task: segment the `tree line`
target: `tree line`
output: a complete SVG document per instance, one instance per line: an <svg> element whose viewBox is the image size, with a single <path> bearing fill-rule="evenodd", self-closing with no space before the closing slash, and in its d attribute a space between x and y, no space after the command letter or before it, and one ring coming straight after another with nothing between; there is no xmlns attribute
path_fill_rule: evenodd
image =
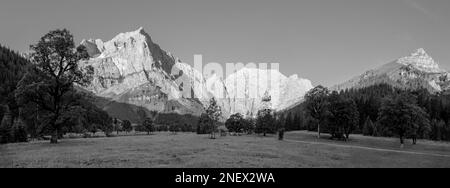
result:
<svg viewBox="0 0 450 188"><path fill-rule="evenodd" d="M326 87L318 86L308 92L305 96L305 102L292 110L286 112L280 113L279 120L287 130L302 130L317 131L320 138L320 133L326 133L331 134L331 138L347 140L350 134L363 134L369 136L398 137L403 144L405 138L411 138L415 144L417 139L425 139L450 141L450 95L443 93L429 93L426 89L416 90L409 90L399 89L386 84L380 84L364 88L354 89L350 89L339 91L329 91Z"/></svg>

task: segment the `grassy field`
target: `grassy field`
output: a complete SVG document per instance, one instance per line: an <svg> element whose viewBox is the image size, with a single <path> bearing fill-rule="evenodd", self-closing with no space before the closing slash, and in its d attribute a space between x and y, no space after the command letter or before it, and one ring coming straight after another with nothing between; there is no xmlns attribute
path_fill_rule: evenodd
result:
<svg viewBox="0 0 450 188"><path fill-rule="evenodd" d="M169 133L156 133L150 136L144 135L112 137L111 138L65 139L56 145L52 145L45 141L14 144L0 145L0 167L192 167L197 168L220 167L248 167L252 168L281 167L429 167L450 167L450 144L446 143L426 141L419 141L418 145L413 146L408 143L403 149L399 149L399 140L392 138L376 138L352 135L350 142L332 141L325 136L321 139L317 139L315 133L303 132L291 132L286 134L286 140L280 142L273 136L265 137L252 135L220 137L214 140L209 139L207 135L200 135L184 133L173 134Z"/></svg>

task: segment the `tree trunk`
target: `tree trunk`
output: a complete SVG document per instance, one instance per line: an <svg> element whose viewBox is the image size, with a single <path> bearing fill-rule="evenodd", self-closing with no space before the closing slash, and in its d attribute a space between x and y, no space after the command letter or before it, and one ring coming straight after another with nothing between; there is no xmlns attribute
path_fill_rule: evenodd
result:
<svg viewBox="0 0 450 188"><path fill-rule="evenodd" d="M54 144L58 143L58 132L56 128L51 136L50 143Z"/></svg>
<svg viewBox="0 0 450 188"><path fill-rule="evenodd" d="M284 130L280 130L279 133L279 140L283 140L284 138Z"/></svg>
<svg viewBox="0 0 450 188"><path fill-rule="evenodd" d="M404 147L404 140L403 136L400 136L401 149L402 148Z"/></svg>
<svg viewBox="0 0 450 188"><path fill-rule="evenodd" d="M320 123L318 123L318 137L320 140Z"/></svg>

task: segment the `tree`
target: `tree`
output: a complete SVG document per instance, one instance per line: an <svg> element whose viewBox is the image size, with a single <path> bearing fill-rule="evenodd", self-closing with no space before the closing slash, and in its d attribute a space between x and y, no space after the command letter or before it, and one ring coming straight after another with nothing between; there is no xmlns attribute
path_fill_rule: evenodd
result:
<svg viewBox="0 0 450 188"><path fill-rule="evenodd" d="M11 113L8 107L8 106L5 105L5 112L2 119L0 126L0 143L7 143L12 141L11 130L13 123L13 121Z"/></svg>
<svg viewBox="0 0 450 188"><path fill-rule="evenodd" d="M145 118L144 122L143 120L142 126L149 136L150 132L152 132L154 131L153 120L151 118Z"/></svg>
<svg viewBox="0 0 450 188"><path fill-rule="evenodd" d="M98 123L99 127L98 128L102 131L104 132L107 137L110 137L114 129L113 125L112 121L113 122L112 118L108 115L108 113L100 109L97 109L98 119Z"/></svg>
<svg viewBox="0 0 450 188"><path fill-rule="evenodd" d="M72 106L63 114L61 119L66 119L64 123L66 130L73 128L80 129L75 126L80 126L77 124L81 124L83 130L91 132L94 135L99 130L104 132L108 138L113 130L113 122L112 118L108 114L108 113L94 105L90 100L90 97L85 96L79 100L77 104Z"/></svg>
<svg viewBox="0 0 450 188"><path fill-rule="evenodd" d="M293 120L292 120L294 127L293 125L293 130L301 130L302 128L302 118L301 114L295 114Z"/></svg>
<svg viewBox="0 0 450 188"><path fill-rule="evenodd" d="M294 120L292 119L292 115L289 113L286 118L285 121L285 126L287 131L291 131L294 130Z"/></svg>
<svg viewBox="0 0 450 188"><path fill-rule="evenodd" d="M123 120L122 123L122 130L128 133L132 131L133 129L133 128L130 121L128 120Z"/></svg>
<svg viewBox="0 0 450 188"><path fill-rule="evenodd" d="M177 134L180 130L179 126L178 126L175 124L171 124L169 127L169 131L173 133L173 134Z"/></svg>
<svg viewBox="0 0 450 188"><path fill-rule="evenodd" d="M256 125L255 119L251 117L248 117L244 119L244 129L243 131L248 134L252 134L254 132L255 128L255 123Z"/></svg>
<svg viewBox="0 0 450 188"><path fill-rule="evenodd" d="M210 123L208 127L209 128L210 136L211 139L215 139L215 134L217 131L217 123L222 114L220 107L220 106L217 105L217 101L213 98L211 98L210 103L207 109L206 108L206 113L211 121L208 123Z"/></svg>
<svg viewBox="0 0 450 188"><path fill-rule="evenodd" d="M121 126L118 119L116 118L114 118L113 121L113 129L115 130L117 135L118 135L121 130L122 132L121 127Z"/></svg>
<svg viewBox="0 0 450 188"><path fill-rule="evenodd" d="M283 133L286 129L286 127L285 120L280 116L274 115L274 130L281 131L279 130L283 130ZM295 128L291 129L294 130L295 130Z"/></svg>
<svg viewBox="0 0 450 188"><path fill-rule="evenodd" d="M263 133L263 136L266 136L267 133L273 133L275 128L275 118L273 117L272 110L270 109L263 109L258 111L257 116L255 132L258 133Z"/></svg>
<svg viewBox="0 0 450 188"><path fill-rule="evenodd" d="M329 118L330 122L328 126L331 134L332 134L332 138L339 138L337 139L343 138L348 141L349 135L355 128L358 124L359 120L359 114L355 102L350 98L345 97L336 93L338 92L333 92L329 97Z"/></svg>
<svg viewBox="0 0 450 188"><path fill-rule="evenodd" d="M197 134L210 134L209 129L209 127L212 122L212 121L206 113L202 113L199 119L197 126Z"/></svg>
<svg viewBox="0 0 450 188"><path fill-rule="evenodd" d="M83 70L78 67L78 62L89 57L84 46L76 48L71 34L67 29L51 31L40 39L37 44L29 46L32 51L31 56L31 60L33 64L33 68L29 71L19 83L17 96L23 104L30 102L37 104L42 109L48 112L48 127L52 133L51 138L51 143L57 143L58 137L58 131L62 128L64 120L62 116L80 97L74 88L74 84L85 85L91 81L92 67L87 68Z"/></svg>
<svg viewBox="0 0 450 188"><path fill-rule="evenodd" d="M11 135L13 139L12 143L13 142L27 142L28 140L28 133L27 135L25 124L20 117L15 120L13 125L11 129Z"/></svg>
<svg viewBox="0 0 450 188"><path fill-rule="evenodd" d="M138 107L136 112L139 118L139 120L143 122L147 118L147 114L144 107Z"/></svg>
<svg viewBox="0 0 450 188"><path fill-rule="evenodd" d="M320 139L320 125L325 121L328 114L328 112L327 108L328 104L327 97L329 93L329 90L325 87L324 87L320 85L307 92L305 96L306 111L312 118L316 120L317 124L318 139L319 137Z"/></svg>
<svg viewBox="0 0 450 188"><path fill-rule="evenodd" d="M401 94L393 98L395 99L386 98L381 107L379 113L378 122L384 126L389 128L395 132L399 137L402 148L404 143L404 138L407 136L411 136L415 145L416 142L417 132L421 126L425 126L429 124L428 115L421 107L417 106L417 101L413 96L406 94Z"/></svg>
<svg viewBox="0 0 450 188"><path fill-rule="evenodd" d="M244 129L245 124L245 120L241 114L240 113L236 113L236 114L231 115L229 119L227 119L226 123L225 121L225 125L229 132L234 132L238 134L242 132Z"/></svg>
<svg viewBox="0 0 450 188"><path fill-rule="evenodd" d="M445 131L445 126L446 126L444 121L440 121L436 119L433 119L431 122L431 131L432 131L431 135L432 135L431 139L439 141L442 140L444 140L445 136L444 137Z"/></svg>
<svg viewBox="0 0 450 188"><path fill-rule="evenodd" d="M363 135L368 136L375 136L374 131L374 124L370 118L371 117L367 117L362 131L363 131Z"/></svg>
<svg viewBox="0 0 450 188"><path fill-rule="evenodd" d="M13 119L17 117L19 113L18 109L19 109L15 96L18 84L18 83L22 78L23 76L28 70L30 63L28 60L18 53L8 48L4 47L0 44L0 106L7 105L13 118ZM3 116L3 110L0 110L0 118L4 117Z"/></svg>

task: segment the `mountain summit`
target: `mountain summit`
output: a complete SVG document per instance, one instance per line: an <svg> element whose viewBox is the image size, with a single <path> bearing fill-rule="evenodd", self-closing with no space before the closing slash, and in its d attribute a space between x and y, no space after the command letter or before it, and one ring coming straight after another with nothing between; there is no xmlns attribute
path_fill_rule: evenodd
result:
<svg viewBox="0 0 450 188"><path fill-rule="evenodd" d="M410 65L421 71L432 73L436 73L445 72L439 68L439 65L434 61L432 57L429 56L423 48L419 48L413 53L409 56L398 59L397 62L404 65Z"/></svg>
<svg viewBox="0 0 450 188"><path fill-rule="evenodd" d="M88 61L80 62L80 66L92 66L94 69L94 78L91 84L86 89L92 92L97 96L109 100L101 106L113 116L123 119L130 119L135 118L133 112L146 110L149 113L157 112L200 115L203 111L203 107L202 103L191 98L186 98L180 97L182 92L178 89L179 85L175 81L175 76L171 74L172 68L181 66L179 60L160 48L142 28L134 31L120 34L109 41L105 42L99 39L84 40L81 44L87 48L91 57Z"/></svg>
<svg viewBox="0 0 450 188"><path fill-rule="evenodd" d="M390 63L388 63L378 68L367 71L361 75L355 77L348 81L333 87L332 90L342 90L352 88L362 88L377 84L388 84L401 89L426 89L433 93L447 91L450 87L450 74L444 70L440 69L438 64L434 61L432 57L428 55L424 49L420 48L408 56L400 58Z"/></svg>

